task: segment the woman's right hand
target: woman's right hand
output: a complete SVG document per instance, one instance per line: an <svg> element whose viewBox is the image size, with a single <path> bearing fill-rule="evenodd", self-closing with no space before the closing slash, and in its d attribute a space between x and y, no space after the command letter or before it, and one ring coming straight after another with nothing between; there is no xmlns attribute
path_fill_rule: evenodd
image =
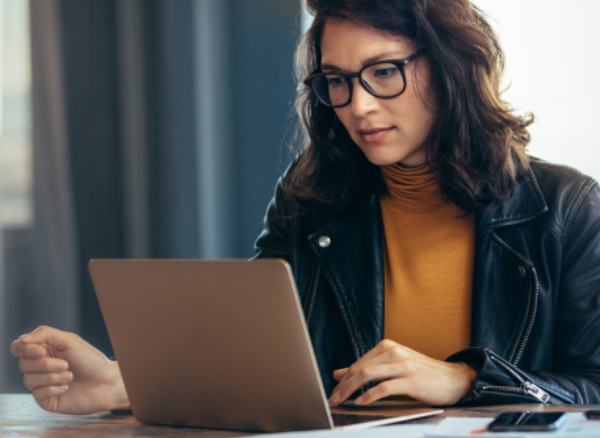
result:
<svg viewBox="0 0 600 438"><path fill-rule="evenodd" d="M31 333L22 336L11 344L11 353L20 358L19 367L25 373L24 382L41 408L48 411L67 414L88 414L113 409L128 409L129 402L117 362L109 360L105 355L75 334L62 331L48 327L40 327Z"/></svg>

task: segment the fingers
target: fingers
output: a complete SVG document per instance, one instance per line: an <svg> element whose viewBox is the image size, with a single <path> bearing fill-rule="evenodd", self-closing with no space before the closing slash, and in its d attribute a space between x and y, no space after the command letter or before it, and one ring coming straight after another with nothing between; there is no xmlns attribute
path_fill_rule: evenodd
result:
<svg viewBox="0 0 600 438"><path fill-rule="evenodd" d="M60 387L72 381L74 375L70 372L66 371L59 373L28 373L25 375L23 380L26 387L32 391L44 387L51 387L55 386Z"/></svg>
<svg viewBox="0 0 600 438"><path fill-rule="evenodd" d="M374 348L369 351L358 360L355 364L359 365L366 362L370 361L385 352L389 352L389 350L392 350L396 356L399 356L402 351L407 350L407 348L400 345L393 341L385 339L380 342ZM400 357L396 358L400 360Z"/></svg>
<svg viewBox="0 0 600 438"><path fill-rule="evenodd" d="M55 396L62 394L69 389L68 383L73 380L73 373L66 371L61 372L49 373L26 373L23 380L26 387L31 390L33 396L36 401L43 409L56 412L58 409L58 400ZM35 362L43 362L43 360L29 361L32 365Z"/></svg>
<svg viewBox="0 0 600 438"><path fill-rule="evenodd" d="M348 369L335 370L334 374L334 378L340 382L334 390L330 399L330 406L336 406L343 402L358 389L369 382L401 377L406 375L407 359L418 353L393 341L387 339L380 342L378 345L363 356Z"/></svg>
<svg viewBox="0 0 600 438"><path fill-rule="evenodd" d="M334 371L334 378L341 380L345 378L348 378L360 369L366 366L395 362L403 360L411 356L414 352L406 347L389 340L384 340L357 361L349 368L342 369Z"/></svg>
<svg viewBox="0 0 600 438"><path fill-rule="evenodd" d="M349 369L350 368L342 368L344 369L339 369L334 371L333 375L336 380L339 381L345 376Z"/></svg>
<svg viewBox="0 0 600 438"><path fill-rule="evenodd" d="M36 401L43 409L55 412L59 409L58 408L57 403L51 401L51 397L62 394L69 389L69 385L63 385L59 386L46 386L38 388L32 391L32 395Z"/></svg>
<svg viewBox="0 0 600 438"><path fill-rule="evenodd" d="M407 394L410 392L411 386L411 382L407 379L400 379L388 380L380 383L366 392L355 400L358 405L368 404L392 395Z"/></svg>
<svg viewBox="0 0 600 438"><path fill-rule="evenodd" d="M356 372L346 373L347 379L344 379L334 390L330 402L330 406L336 406L344 401L349 397L357 390L369 382L373 382L396 378L405 377L409 372L409 365L398 361L397 363L391 363L372 365L359 368Z"/></svg>
<svg viewBox="0 0 600 438"><path fill-rule="evenodd" d="M68 390L68 383L73 380L73 374L67 370L70 365L64 360L52 357L56 351L64 351L76 344L79 337L75 335L47 327L40 327L31 333L20 337L11 344L11 353L20 358L19 367L25 374L23 381L26 387L31 390L34 397L40 406L45 409L50 409L57 404L57 399L52 397L63 393Z"/></svg>
<svg viewBox="0 0 600 438"><path fill-rule="evenodd" d="M68 369L68 364L66 361L59 359L46 357L33 359L24 356L19 362L19 367L22 372L27 373L59 373Z"/></svg>
<svg viewBox="0 0 600 438"><path fill-rule="evenodd" d="M77 335L52 328L47 326L43 326L38 328L31 333L22 336L18 339L24 344L47 344L52 346L61 351L68 349L81 340Z"/></svg>
<svg viewBox="0 0 600 438"><path fill-rule="evenodd" d="M46 349L40 345L32 344L27 344L23 343L19 338L11 344L10 350L13 355L19 357L40 358L46 356Z"/></svg>
<svg viewBox="0 0 600 438"><path fill-rule="evenodd" d="M436 405L453 405L463 397L468 389L467 377L463 366L434 359L391 341L383 341L347 369L336 370L333 375L340 382L334 390L328 404L333 407L342 403L356 391L369 382L382 382L355 400L357 405L367 404L391 395L407 395L427 404Z"/></svg>
<svg viewBox="0 0 600 438"><path fill-rule="evenodd" d="M340 386L366 367L391 363L402 361L414 355L415 351L389 340L384 340L357 361L348 369L342 369L334 371L334 378L340 382ZM334 389L334 394L337 392Z"/></svg>

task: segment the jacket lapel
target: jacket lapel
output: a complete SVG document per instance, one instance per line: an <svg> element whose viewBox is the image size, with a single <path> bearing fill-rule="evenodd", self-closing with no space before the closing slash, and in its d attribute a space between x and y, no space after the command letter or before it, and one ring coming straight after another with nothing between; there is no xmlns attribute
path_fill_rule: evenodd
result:
<svg viewBox="0 0 600 438"><path fill-rule="evenodd" d="M477 220L472 309L472 329L471 342L472 346L487 347L511 362L519 355L519 348L536 305L535 298L537 283L535 271L530 261L504 241L498 233L498 229L524 223L532 220L548 210L546 203L531 169L528 174L515 189L509 198L497 208L478 215Z"/></svg>
<svg viewBox="0 0 600 438"><path fill-rule="evenodd" d="M546 212L548 208L541 190L531 169L529 169L528 174L522 179L509 196L508 199L495 208L494 207L477 215L477 227L494 228L516 224L529 221Z"/></svg>
<svg viewBox="0 0 600 438"><path fill-rule="evenodd" d="M381 214L377 197L373 196L367 204L358 211L315 232L309 238L311 247L322 267L323 272L333 289L351 334L358 345L360 355L364 354L376 345L383 337L384 273Z"/></svg>

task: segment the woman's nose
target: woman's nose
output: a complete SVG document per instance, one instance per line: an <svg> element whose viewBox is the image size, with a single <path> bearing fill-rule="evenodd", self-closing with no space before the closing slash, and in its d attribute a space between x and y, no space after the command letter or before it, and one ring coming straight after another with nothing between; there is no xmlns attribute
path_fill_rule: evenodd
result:
<svg viewBox="0 0 600 438"><path fill-rule="evenodd" d="M378 106L378 99L374 96L369 93L362 85L359 81L358 78L354 78L353 87L353 93L351 103L351 109L354 115L359 117L363 117L369 113L376 110Z"/></svg>

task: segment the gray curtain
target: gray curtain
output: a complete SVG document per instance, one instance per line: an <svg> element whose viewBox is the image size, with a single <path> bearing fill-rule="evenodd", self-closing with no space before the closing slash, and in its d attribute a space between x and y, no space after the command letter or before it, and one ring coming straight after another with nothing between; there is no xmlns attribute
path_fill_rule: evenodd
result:
<svg viewBox="0 0 600 438"><path fill-rule="evenodd" d="M76 332L80 331L80 300L77 267L78 252L76 237L76 225L69 153L68 120L65 104L65 90L60 12L58 0L32 0L30 4L32 80L33 174L33 194L34 216L31 228L3 230L4 277L3 282L5 311L2 353L7 353L9 343L19 335L42 324ZM22 391L21 378L16 359L6 354L0 363L0 390L13 392Z"/></svg>
<svg viewBox="0 0 600 438"><path fill-rule="evenodd" d="M276 181L288 159L284 139L289 126L295 89L292 73L293 50L299 34L299 0L30 0L32 37L34 164L34 227L4 234L6 322L0 325L0 337L7 347L9 340L42 324L75 331L108 355L113 354L86 266L90 258L152 257L157 258L245 258L253 255L253 243L262 226L262 218ZM24 392L15 358L0 357L0 391Z"/></svg>
<svg viewBox="0 0 600 438"><path fill-rule="evenodd" d="M34 188L33 193L34 216L33 233L33 245L36 299L32 304L39 320L64 330L78 331L80 326L79 311L78 279L76 273L77 250L76 229L68 133L68 120L65 105L65 90L60 18L57 0L32 0L31 5L32 57L33 137Z"/></svg>

